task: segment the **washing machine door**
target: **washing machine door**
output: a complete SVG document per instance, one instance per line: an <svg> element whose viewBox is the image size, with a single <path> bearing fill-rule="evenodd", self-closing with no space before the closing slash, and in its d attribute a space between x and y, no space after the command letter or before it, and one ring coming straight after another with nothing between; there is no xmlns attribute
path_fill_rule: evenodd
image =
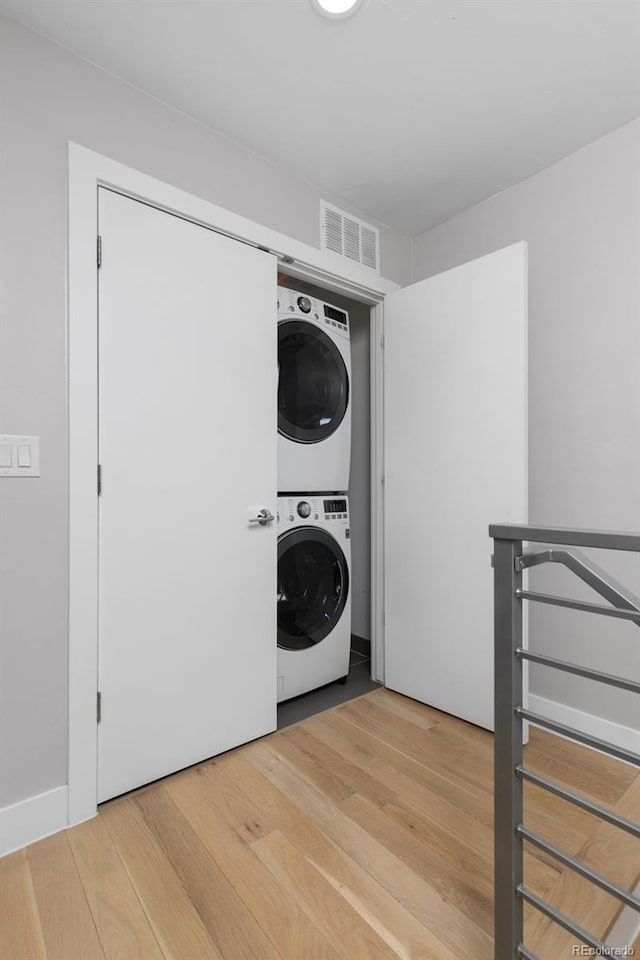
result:
<svg viewBox="0 0 640 960"><path fill-rule="evenodd" d="M338 623L346 604L349 587L349 576L346 558L338 542L321 528L295 528L278 539L277 643L279 647L290 650L298 650L310 647L326 638Z"/></svg>
<svg viewBox="0 0 640 960"><path fill-rule="evenodd" d="M347 369L339 349L332 339L321 329L313 324L301 320L281 321L278 330L279 381L278 386L278 432L292 441L303 443L316 443L329 437L340 425L347 410L349 394L349 378Z"/></svg>

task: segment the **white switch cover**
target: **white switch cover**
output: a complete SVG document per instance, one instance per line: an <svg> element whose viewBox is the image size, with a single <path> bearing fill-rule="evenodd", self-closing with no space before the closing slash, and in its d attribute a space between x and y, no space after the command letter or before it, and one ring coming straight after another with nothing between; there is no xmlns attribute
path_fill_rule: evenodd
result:
<svg viewBox="0 0 640 960"><path fill-rule="evenodd" d="M33 436L11 435L0 435L0 478L9 477L40 477L39 458L39 437Z"/></svg>

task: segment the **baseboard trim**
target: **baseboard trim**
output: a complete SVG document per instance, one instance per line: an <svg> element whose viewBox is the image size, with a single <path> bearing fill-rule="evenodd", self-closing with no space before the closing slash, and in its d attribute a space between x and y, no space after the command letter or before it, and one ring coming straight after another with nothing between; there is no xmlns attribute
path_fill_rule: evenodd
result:
<svg viewBox="0 0 640 960"><path fill-rule="evenodd" d="M67 827L68 823L68 787L64 785L0 809L0 856L6 855Z"/></svg>
<svg viewBox="0 0 640 960"><path fill-rule="evenodd" d="M564 724L589 735L611 743L620 748L634 752L638 751L640 732L634 729L560 703L529 693L529 709L533 712Z"/></svg>

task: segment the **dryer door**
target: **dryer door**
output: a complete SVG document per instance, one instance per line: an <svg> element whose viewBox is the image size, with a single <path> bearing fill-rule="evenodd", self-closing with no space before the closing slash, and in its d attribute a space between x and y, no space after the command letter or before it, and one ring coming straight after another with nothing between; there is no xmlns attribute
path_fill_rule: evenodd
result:
<svg viewBox="0 0 640 960"><path fill-rule="evenodd" d="M348 406L349 388L348 372L338 346L324 331L312 324L301 320L282 321L278 328L279 381L278 388L278 432L292 441L303 443L314 443L324 440L336 431L344 417Z"/></svg>
<svg viewBox="0 0 640 960"><path fill-rule="evenodd" d="M298 528L282 535L278 542L277 642L279 647L291 650L305 649L324 640L338 623L346 604L349 587L349 576L346 558L339 544L330 534L319 528Z"/></svg>

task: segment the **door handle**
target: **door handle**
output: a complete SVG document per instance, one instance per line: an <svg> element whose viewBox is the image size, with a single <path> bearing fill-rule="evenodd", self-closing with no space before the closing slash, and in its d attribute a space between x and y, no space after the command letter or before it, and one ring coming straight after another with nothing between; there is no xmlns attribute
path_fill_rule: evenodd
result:
<svg viewBox="0 0 640 960"><path fill-rule="evenodd" d="M256 517L249 518L249 523L256 523L262 526L264 526L274 521L275 517L268 508L264 508L259 510Z"/></svg>

